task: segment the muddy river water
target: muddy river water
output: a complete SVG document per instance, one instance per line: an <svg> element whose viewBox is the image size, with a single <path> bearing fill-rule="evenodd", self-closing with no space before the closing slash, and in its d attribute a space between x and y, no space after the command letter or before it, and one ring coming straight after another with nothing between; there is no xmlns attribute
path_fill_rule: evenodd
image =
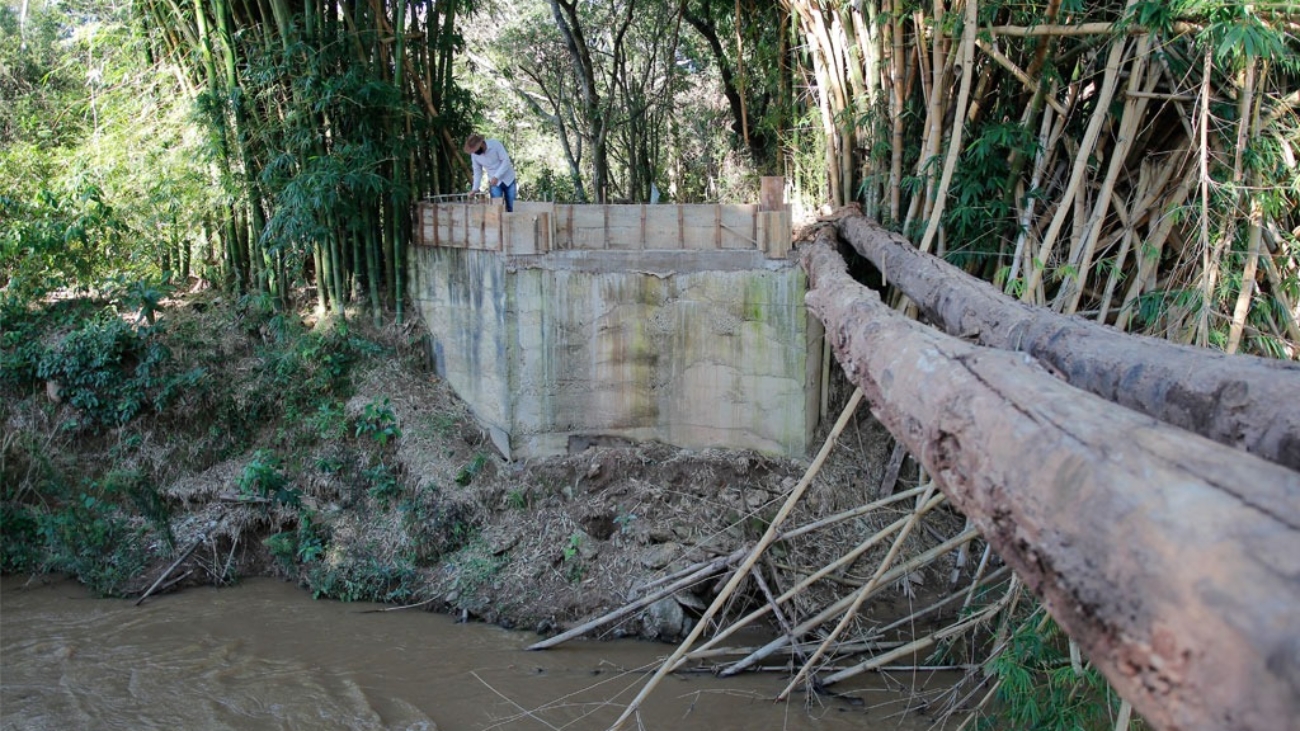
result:
<svg viewBox="0 0 1300 731"><path fill-rule="evenodd" d="M236 588L196 589L154 598L137 607L133 601L97 599L70 581L42 583L7 577L0 586L0 728L26 731L179 729L246 730L411 729L452 731L606 729L672 646L638 641L581 641L543 652L522 651L537 635L477 624L456 624L450 617L420 611L374 612L372 605L317 601L292 584L269 579L248 580ZM722 680L703 673L667 678L628 729L703 731L790 729L927 729L933 721L900 712L915 701L916 678L874 676L847 697L822 697L777 704L770 700L789 679L781 673L762 673Z"/></svg>

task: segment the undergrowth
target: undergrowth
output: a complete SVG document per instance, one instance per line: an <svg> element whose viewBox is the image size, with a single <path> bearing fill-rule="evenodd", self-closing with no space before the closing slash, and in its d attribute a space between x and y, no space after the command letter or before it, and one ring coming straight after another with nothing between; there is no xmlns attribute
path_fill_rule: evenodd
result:
<svg viewBox="0 0 1300 731"><path fill-rule="evenodd" d="M0 448L0 570L6 573L67 573L105 596L135 592L146 568L180 550L173 529L172 504L158 485L232 459L245 463L231 488L242 499L259 506L272 527L264 547L281 572L305 582L316 595L351 600L395 601L412 594L416 552L403 564L334 547L335 562L325 563L331 538L326 519L303 502L305 476L335 473L357 488L356 498L380 513L407 504L403 473L390 456L402 434L387 398L377 400L351 419L344 406L354 392L353 375L360 364L394 356L392 347L358 335L344 322L328 322L313 329L265 297L245 297L228 304L200 296L166 306L154 298L146 316L114 299L70 298L32 306L8 298L0 303L0 416L5 426ZM158 451L185 455L184 460L155 458Z"/></svg>

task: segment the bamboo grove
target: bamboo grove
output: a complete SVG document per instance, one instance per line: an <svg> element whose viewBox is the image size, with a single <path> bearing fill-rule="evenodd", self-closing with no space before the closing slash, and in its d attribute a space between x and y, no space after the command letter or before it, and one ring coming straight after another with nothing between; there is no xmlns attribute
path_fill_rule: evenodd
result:
<svg viewBox="0 0 1300 731"><path fill-rule="evenodd" d="M241 291L261 291L287 302L288 290L302 281L303 272L315 275L319 305L340 314L349 302L363 303L374 313L403 310L404 253L409 237L410 201L448 187L457 165L464 167L452 138L468 127L461 115L467 107L453 79L452 64L459 42L457 23L472 7L464 3L291 3L162 0L139 3L138 12L155 56L170 59L183 69L212 141L214 174L226 193L227 206L213 226L227 282Z"/></svg>
<svg viewBox="0 0 1300 731"><path fill-rule="evenodd" d="M1070 3L935 2L932 7L899 1L857 5L791 0L785 4L797 20L825 137L829 199L838 204L859 201L867 214L904 233L923 250L938 253L1033 303L1178 341L1285 357L1295 357L1300 175L1295 159L1300 143L1300 61L1297 56L1300 13L1287 3L1180 2Z"/></svg>
<svg viewBox="0 0 1300 731"><path fill-rule="evenodd" d="M509 139L525 195L600 201L648 201L658 192L677 202L753 199L759 175L784 175L802 209L858 203L867 215L1025 300L1106 322L1122 329L1227 350L1295 358L1300 329L1296 322L1300 123L1300 13L1289 3L1218 0L1005 3L896 0L833 4L822 0L634 0L589 4L552 0L524 5L378 0L331 3L278 0L146 0L113 8L130 20L105 42L130 47L153 72L154 93L174 71L206 137L206 183L175 174L179 162L154 154L167 171L127 177L150 188L147 199L172 211L135 216L169 230L157 267L188 271L193 258L237 291L265 293L286 302L292 288L315 283L319 306L341 312L349 304L401 317L411 201L464 190L469 168L457 142L473 127ZM23 130L22 109L48 116L65 102L76 75L27 73L7 40L5 137L31 135L31 153L14 153L5 167L26 176L60 168L39 158L50 137ZM114 87L102 79L77 111L93 124L55 131L61 145L100 135L100 112ZM5 28L18 27L29 57L35 24L4 9ZM11 206L12 220L39 218L49 205ZM100 211L145 205L119 191ZM86 50L87 78L95 77L96 48ZM93 199L112 186L90 187L76 193ZM125 144L149 144L143 131ZM548 141L531 150L527 136ZM50 244L46 257L67 256Z"/></svg>

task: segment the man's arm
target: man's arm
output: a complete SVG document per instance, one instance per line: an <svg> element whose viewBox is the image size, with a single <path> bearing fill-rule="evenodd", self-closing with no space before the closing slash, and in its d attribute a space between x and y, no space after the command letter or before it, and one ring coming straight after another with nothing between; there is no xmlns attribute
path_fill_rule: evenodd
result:
<svg viewBox="0 0 1300 731"><path fill-rule="evenodd" d="M471 155L473 176L470 191L471 193L479 191L483 170L482 164L473 156Z"/></svg>

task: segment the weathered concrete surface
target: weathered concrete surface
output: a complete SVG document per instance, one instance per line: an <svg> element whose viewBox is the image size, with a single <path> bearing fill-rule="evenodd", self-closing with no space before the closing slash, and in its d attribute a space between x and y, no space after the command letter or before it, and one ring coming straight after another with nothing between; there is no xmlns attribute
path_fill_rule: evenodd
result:
<svg viewBox="0 0 1300 731"><path fill-rule="evenodd" d="M687 448L728 447L794 456L805 455L817 418L822 330L805 309L806 275L791 262L770 260L757 251L570 251L523 257L465 249L418 247L414 249L411 294L433 338L436 369L469 404L502 452L512 458L558 454L606 439L655 440Z"/></svg>

